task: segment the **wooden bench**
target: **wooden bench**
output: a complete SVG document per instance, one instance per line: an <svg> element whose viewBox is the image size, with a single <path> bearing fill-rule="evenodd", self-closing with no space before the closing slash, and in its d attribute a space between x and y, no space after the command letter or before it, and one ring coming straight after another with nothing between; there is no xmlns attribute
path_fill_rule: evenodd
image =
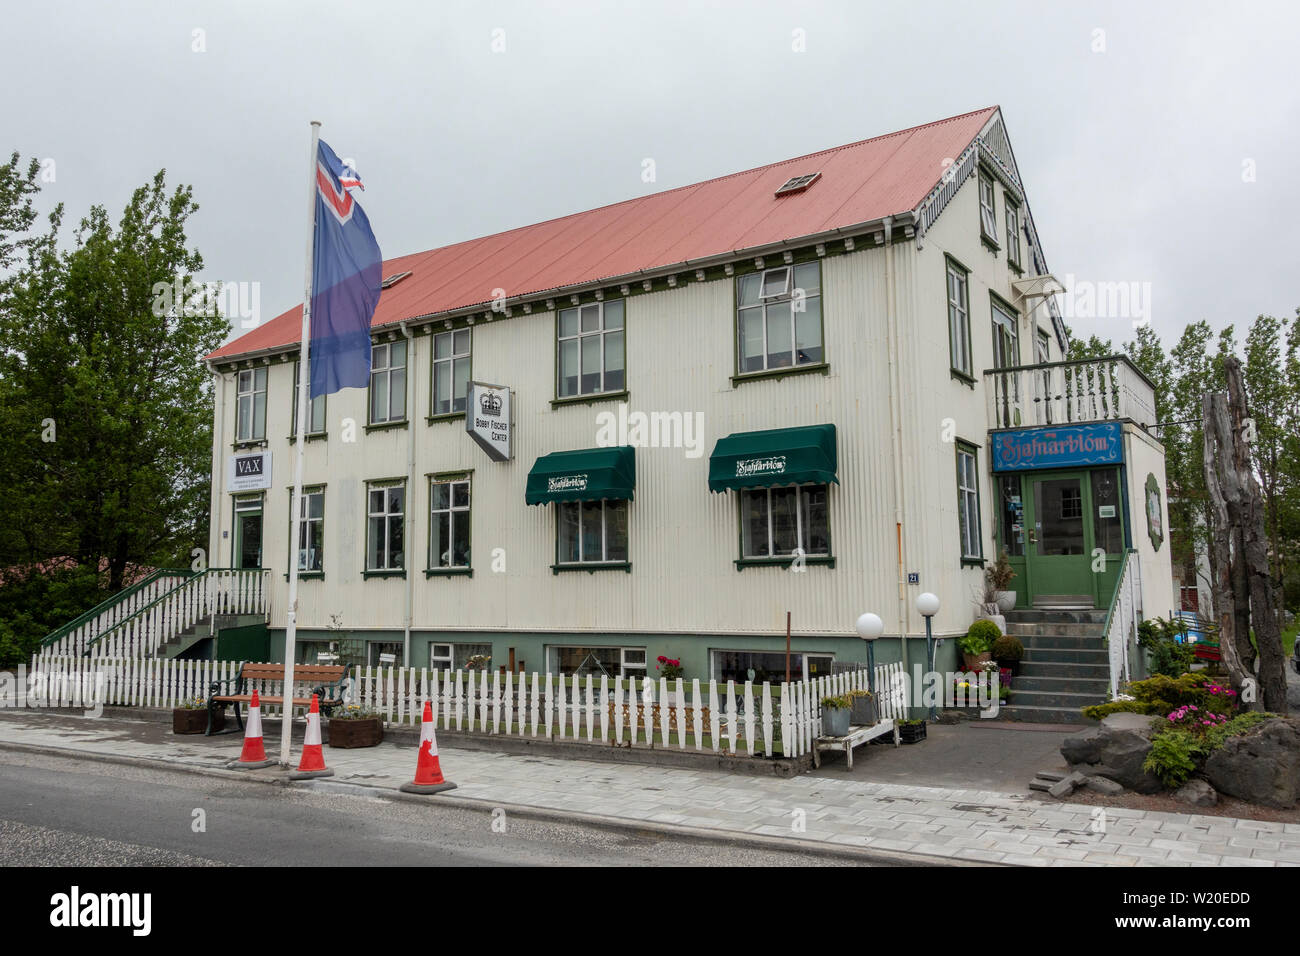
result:
<svg viewBox="0 0 1300 956"><path fill-rule="evenodd" d="M212 682L209 689L208 702L208 725L205 736L236 731L213 731L214 718L217 708L229 704L234 704L238 732L243 732L241 705L251 703L252 693L244 691L246 681L283 681L284 669L283 664L263 664L245 663L236 677ZM319 708L326 714L343 703L344 685L349 667L340 665L302 665L294 666L294 686L304 685L308 688L303 696L293 696L291 706L309 706L313 694L317 695ZM280 695L260 694L260 705L285 705L285 698ZM233 684L233 690L224 694L221 690Z"/></svg>
<svg viewBox="0 0 1300 956"><path fill-rule="evenodd" d="M820 769L822 752L841 751L846 755L847 771L851 771L853 764L853 748L892 733L894 747L900 746L898 718L882 716L876 724L851 726L848 735L842 737L820 736L815 740L812 748L814 767ZM897 673L892 675L887 686L879 688L878 706L881 713L899 714L906 716L908 703L906 694L907 686L904 675Z"/></svg>

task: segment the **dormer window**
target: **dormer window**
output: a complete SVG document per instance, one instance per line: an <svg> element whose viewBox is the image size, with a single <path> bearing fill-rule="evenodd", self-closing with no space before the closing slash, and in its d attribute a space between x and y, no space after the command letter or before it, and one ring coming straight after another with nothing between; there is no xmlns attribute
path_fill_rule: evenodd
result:
<svg viewBox="0 0 1300 956"><path fill-rule="evenodd" d="M802 175L787 180L775 193L775 197L781 197L805 191L821 177L820 171L815 173Z"/></svg>

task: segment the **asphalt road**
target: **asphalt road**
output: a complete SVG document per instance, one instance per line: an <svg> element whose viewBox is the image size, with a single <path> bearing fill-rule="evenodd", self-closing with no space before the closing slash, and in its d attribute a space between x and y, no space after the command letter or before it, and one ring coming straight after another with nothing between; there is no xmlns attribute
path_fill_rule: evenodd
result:
<svg viewBox="0 0 1300 956"><path fill-rule="evenodd" d="M341 784L283 787L193 775L185 772L72 760L57 756L0 750L0 866L214 865L391 866L593 865L598 866L850 866L844 859L683 838L649 830L629 832L576 824L506 817L493 830L493 813L454 807L393 801Z"/></svg>

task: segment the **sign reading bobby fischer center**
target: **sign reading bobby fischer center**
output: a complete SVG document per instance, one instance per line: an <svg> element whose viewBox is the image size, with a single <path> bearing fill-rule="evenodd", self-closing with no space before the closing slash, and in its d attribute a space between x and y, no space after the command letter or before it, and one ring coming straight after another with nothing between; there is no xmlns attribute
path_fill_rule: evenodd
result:
<svg viewBox="0 0 1300 956"><path fill-rule="evenodd" d="M472 439L495 461L508 461L513 457L512 444L512 424L511 393L509 387L478 382L469 382L467 387L466 430Z"/></svg>

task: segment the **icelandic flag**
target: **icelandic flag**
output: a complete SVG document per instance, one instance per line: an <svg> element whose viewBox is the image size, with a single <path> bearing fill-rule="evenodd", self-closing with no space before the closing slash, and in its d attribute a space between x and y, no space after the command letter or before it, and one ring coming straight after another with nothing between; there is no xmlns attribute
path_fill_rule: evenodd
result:
<svg viewBox="0 0 1300 956"><path fill-rule="evenodd" d="M352 189L364 188L354 170L344 165L323 139L318 147L310 342L310 395L312 399L344 389L368 387L371 356L370 324L381 293L382 255L366 215L352 195Z"/></svg>

